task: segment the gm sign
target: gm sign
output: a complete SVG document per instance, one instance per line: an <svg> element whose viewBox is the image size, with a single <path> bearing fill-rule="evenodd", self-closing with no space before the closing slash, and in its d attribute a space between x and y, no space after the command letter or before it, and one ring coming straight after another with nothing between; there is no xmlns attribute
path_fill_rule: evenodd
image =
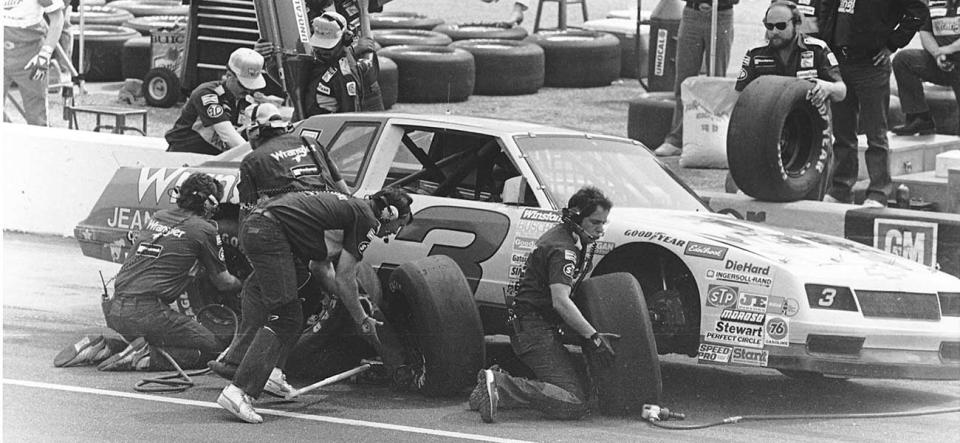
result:
<svg viewBox="0 0 960 443"><path fill-rule="evenodd" d="M937 237L938 223L876 218L874 222L874 246L887 252L930 266L935 266L937 254Z"/></svg>

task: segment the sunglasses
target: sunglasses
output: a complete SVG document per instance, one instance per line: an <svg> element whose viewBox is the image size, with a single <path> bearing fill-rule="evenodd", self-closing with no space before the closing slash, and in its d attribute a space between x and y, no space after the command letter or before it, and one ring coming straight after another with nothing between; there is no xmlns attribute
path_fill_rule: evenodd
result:
<svg viewBox="0 0 960 443"><path fill-rule="evenodd" d="M770 23L764 22L763 24L767 30L772 30L775 28L779 30L785 30L788 24L788 22L784 22Z"/></svg>

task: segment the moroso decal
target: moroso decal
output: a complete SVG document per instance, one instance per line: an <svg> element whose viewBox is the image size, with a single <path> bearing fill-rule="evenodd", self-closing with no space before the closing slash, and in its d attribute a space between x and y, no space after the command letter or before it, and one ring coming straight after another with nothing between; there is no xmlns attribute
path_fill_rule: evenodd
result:
<svg viewBox="0 0 960 443"><path fill-rule="evenodd" d="M721 313L720 319L723 320L734 321L758 325L764 324L766 314L764 313L742 311L738 310L724 309Z"/></svg>
<svg viewBox="0 0 960 443"><path fill-rule="evenodd" d="M732 351L731 347L705 343L700 343L698 351L698 361L725 363L729 361Z"/></svg>
<svg viewBox="0 0 960 443"><path fill-rule="evenodd" d="M937 239L938 223L928 222L888 219L876 218L874 222L874 247L928 266L935 266L937 253Z"/></svg>
<svg viewBox="0 0 960 443"><path fill-rule="evenodd" d="M709 285L707 295L706 306L720 308L729 308L734 306L738 297L738 288L736 287L723 285Z"/></svg>
<svg viewBox="0 0 960 443"><path fill-rule="evenodd" d="M728 250L726 247L717 246L690 241L687 245L684 252L685 255L711 259L716 260L723 260Z"/></svg>

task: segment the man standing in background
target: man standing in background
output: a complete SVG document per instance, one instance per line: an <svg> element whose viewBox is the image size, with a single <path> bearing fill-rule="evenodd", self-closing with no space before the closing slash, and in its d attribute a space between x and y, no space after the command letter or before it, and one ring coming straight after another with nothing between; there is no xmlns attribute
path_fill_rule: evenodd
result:
<svg viewBox="0 0 960 443"><path fill-rule="evenodd" d="M64 21L64 5L62 0L3 0L4 55L4 94L15 83L18 87L22 99L26 122L31 125L47 126L47 94L48 78L47 73L52 55L60 37Z"/></svg>

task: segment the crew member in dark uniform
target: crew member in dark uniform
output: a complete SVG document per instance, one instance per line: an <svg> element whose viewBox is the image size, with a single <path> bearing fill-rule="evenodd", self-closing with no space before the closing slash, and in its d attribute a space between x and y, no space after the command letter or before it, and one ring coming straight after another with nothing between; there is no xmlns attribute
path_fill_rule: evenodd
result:
<svg viewBox="0 0 960 443"><path fill-rule="evenodd" d="M357 284L357 265L373 238L391 236L412 220L411 197L404 191L388 188L376 193L366 200L335 193L305 192L288 193L262 203L247 218L241 226L241 244L254 270L244 285L244 297L256 297L259 303L244 303L243 317L265 314L247 311L248 306L260 305L267 309L265 326L258 331L240 364L232 383L222 390L217 403L245 422L260 423L263 419L253 408L251 399L259 396L283 352L291 347L299 335L302 319L302 307L298 298L295 260L325 260L328 256L325 238L326 230L343 230L343 249L336 267L337 295L361 332L377 343L376 328L380 323L366 312L360 302Z"/></svg>
<svg viewBox="0 0 960 443"><path fill-rule="evenodd" d="M245 142L236 127L240 113L251 100L246 96L266 86L263 74L264 57L250 48L239 48L232 53L227 64L227 70L219 81L205 82L196 87L189 97L172 129L164 135L169 145L167 150L173 152L189 152L214 155L241 145Z"/></svg>
<svg viewBox="0 0 960 443"><path fill-rule="evenodd" d="M511 408L532 407L556 419L578 419L587 412L587 390L581 383L572 357L565 348L559 333L561 322L584 339L584 351L594 353L603 364L611 364L615 354L611 344L616 335L598 332L584 317L571 298L575 284L590 271L593 256L586 249L602 236L612 204L599 189L585 186L570 198L561 223L542 235L527 260L526 267L511 313L513 331L511 342L514 352L536 375L536 380L514 377L498 370L486 369L479 372L476 386L470 396L470 407L479 410L482 420L489 423L494 421L498 407Z"/></svg>
<svg viewBox="0 0 960 443"><path fill-rule="evenodd" d="M138 233L134 254L125 261L116 278L114 297L105 313L107 325L118 332L131 343L125 350L105 360L97 368L101 370L173 370L155 348L161 348L170 354L181 367L191 369L203 367L206 361L221 352L225 346L213 333L194 319L172 309L169 304L178 298L197 276L205 274L220 291L235 291L240 289L241 282L227 271L224 254L216 225L209 220L216 211L223 193L222 185L212 177L203 173L195 173L185 180L178 190L177 208L157 211L146 228Z"/></svg>

